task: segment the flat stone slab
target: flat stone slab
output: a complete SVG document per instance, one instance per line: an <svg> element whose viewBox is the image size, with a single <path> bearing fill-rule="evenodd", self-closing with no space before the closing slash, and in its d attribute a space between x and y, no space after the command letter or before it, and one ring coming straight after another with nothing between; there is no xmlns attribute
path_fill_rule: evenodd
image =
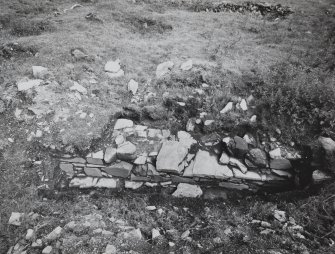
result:
<svg viewBox="0 0 335 254"><path fill-rule="evenodd" d="M86 167L85 166L84 171L87 176L97 177L101 177L103 176L101 170L98 168L90 167Z"/></svg>
<svg viewBox="0 0 335 254"><path fill-rule="evenodd" d="M59 166L61 170L65 172L68 176L72 177L74 174L73 165L71 164L63 164L62 162Z"/></svg>
<svg viewBox="0 0 335 254"><path fill-rule="evenodd" d="M127 178L130 174L133 167L133 165L129 163L125 162L122 161L122 162L117 163L103 169L103 171L110 175L118 177Z"/></svg>
<svg viewBox="0 0 335 254"><path fill-rule="evenodd" d="M132 128L134 125L133 121L128 119L118 119L115 124L114 126L114 130L118 130L126 128Z"/></svg>
<svg viewBox="0 0 335 254"><path fill-rule="evenodd" d="M270 168L272 169L281 170L287 170L292 168L292 166L289 160L285 159L273 159L275 160L271 160L270 164Z"/></svg>
<svg viewBox="0 0 335 254"><path fill-rule="evenodd" d="M86 160L82 158L78 157L74 158L60 158L60 161L71 163L80 163L85 164L86 162Z"/></svg>
<svg viewBox="0 0 335 254"><path fill-rule="evenodd" d="M193 198L200 197L203 193L201 189L198 185L193 185L186 183L179 183L176 190L172 195L172 196L177 197L184 197Z"/></svg>
<svg viewBox="0 0 335 254"><path fill-rule="evenodd" d="M236 178L248 180L261 181L263 181L265 177L263 177L259 174L255 172L251 171L245 172L247 173L242 173L239 169L233 168L234 175Z"/></svg>
<svg viewBox="0 0 335 254"><path fill-rule="evenodd" d="M88 157L87 159L86 157L87 163L91 164L100 165L104 165L103 160L101 159L94 158Z"/></svg>
<svg viewBox="0 0 335 254"><path fill-rule="evenodd" d="M179 166L188 154L188 149L181 144L180 142L174 141L167 141L165 142L164 142L161 149L158 154L157 159L156 167L158 171L166 172L170 172L180 174L181 170Z"/></svg>
<svg viewBox="0 0 335 254"><path fill-rule="evenodd" d="M213 155L212 155L207 151L199 150L197 154L196 155L194 164L193 169L193 176L198 177L205 177L221 179L226 179L232 177L233 177L233 175L232 171L228 166L219 164L217 156ZM189 176L190 174L189 172L188 174L183 176Z"/></svg>

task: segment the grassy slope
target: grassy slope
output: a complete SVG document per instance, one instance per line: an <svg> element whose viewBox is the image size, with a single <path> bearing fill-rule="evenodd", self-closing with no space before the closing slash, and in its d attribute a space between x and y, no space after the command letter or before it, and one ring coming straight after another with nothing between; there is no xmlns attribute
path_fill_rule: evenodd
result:
<svg viewBox="0 0 335 254"><path fill-rule="evenodd" d="M129 99L126 95L126 83L130 78L140 81L140 93L157 90L152 85L157 64L170 59L178 64L190 58L198 58L216 62L219 67L218 72L224 73L229 88L242 73L249 73L251 69L267 74L272 64L288 61L310 66L318 60L318 56L325 47L323 36L326 32L330 18L324 11L330 7L331 1L268 1L292 6L295 13L285 20L270 22L254 16L235 13L194 13L187 10L182 5L177 8L162 1L112 1L102 0L95 3L83 3L84 7L74 9L55 18L52 14L57 8L59 12L74 5L75 1L54 1L44 5L45 1L22 1L28 3L24 8L22 2L1 0L2 14L10 13L10 22L15 23L18 17L49 20L55 29L36 36L18 37L10 33L11 26L0 31L0 44L13 41L36 47L39 51L38 56L27 58L18 58L0 63L3 81L1 92L9 88L4 83L11 83L26 75L31 76L31 65L41 65L51 69L60 83L59 96L66 98L69 78L80 81L88 78L92 75L83 69L92 68L99 82L95 85L87 85L89 90L97 89L101 91L98 101L87 97L79 105L66 104L61 99L57 107L69 107L72 113L80 109L95 113L96 117L91 127L76 118L72 118L68 123L55 127L67 129L63 134L58 132L51 138L52 142L63 139L76 144L81 142L93 130L97 131L93 134L98 136L102 127L106 124L109 115L113 113L120 107L129 103ZM143 196L136 197L144 203L132 205L133 197L114 196L112 201L104 197L96 199L90 197L88 203L79 197L69 201L65 198L43 202L37 195L35 183L37 169L48 171L52 168L52 162L48 154L38 149L27 149L25 131L35 129L34 121L31 125L15 122L12 114L1 115L0 136L3 141L10 137L16 138L14 144L7 143L0 161L4 171L1 175L0 199L1 203L0 214L1 231L9 236L12 246L18 232L6 225L11 211L29 212L35 209L46 216L42 221L48 224L46 231L56 225L63 225L70 220L96 210L89 204L96 202L103 203L101 213L105 214L116 206L115 217L130 220L131 224L145 224L164 228L175 227L181 231L186 230L191 224L184 212L177 212L178 216L160 222L158 218L153 221L149 212L143 212L145 205L157 204ZM253 200L224 206L211 202L199 207L193 207L191 201L185 201L195 215L200 221L209 223L215 230L199 235L201 244L208 247L207 252L244 253L258 253L269 248L284 248L292 253L296 242L290 242L283 246L281 238L259 236L256 231L249 232L250 239L246 245L241 239L242 233L251 230L246 224L255 206L262 211L267 209L266 201L260 201L255 205ZM119 58L126 73L125 77L117 81L108 81L103 72L103 66L107 60ZM233 225L235 236L221 246L214 247L210 241L214 236L224 236L223 232L229 225ZM173 28L162 33L156 32L163 27L143 28L137 24L144 18L157 20ZM96 60L92 62L72 61L70 50L77 47L82 48ZM85 15L90 12L95 12L104 22L103 24L85 21ZM41 167L27 167L26 163L28 159L37 157L45 161ZM172 205L185 206L179 202L165 199L163 203L157 203L167 210L173 210ZM201 216L205 206L209 206L213 218L209 221ZM71 63L76 67L70 75L65 67L65 63ZM188 244L180 240L177 245L177 250L182 251ZM18 10L28 8L28 14L17 14L14 10ZM293 203L293 212L297 203L307 203L311 201L307 199ZM204 250L190 244L194 251L204 252ZM25 102L16 101L17 105L24 108ZM220 109L226 103L222 101L216 106ZM187 93L187 87L175 91ZM297 213L297 219L307 214ZM283 207L290 207L289 203L284 202ZM87 210L81 211L82 206L88 206ZM61 216L55 215L54 211L60 211ZM180 219L184 223L178 226ZM84 146L91 141L88 139ZM70 210L63 209L71 206ZM158 251L153 247L152 252ZM37 4L31 8L33 2ZM140 219L138 213L143 214Z"/></svg>

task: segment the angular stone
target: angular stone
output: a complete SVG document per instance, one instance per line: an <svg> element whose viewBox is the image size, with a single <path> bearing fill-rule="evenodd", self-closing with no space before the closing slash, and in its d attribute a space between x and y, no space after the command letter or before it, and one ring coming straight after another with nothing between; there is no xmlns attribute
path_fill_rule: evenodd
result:
<svg viewBox="0 0 335 254"><path fill-rule="evenodd" d="M234 175L236 178L248 180L260 181L264 180L261 175L255 172L251 171L245 172L247 173L242 173L239 169L235 168L233 168Z"/></svg>
<svg viewBox="0 0 335 254"><path fill-rule="evenodd" d="M157 175L156 176L160 175L155 166L150 163L148 163L147 166L147 175L149 176L153 176Z"/></svg>
<svg viewBox="0 0 335 254"><path fill-rule="evenodd" d="M85 166L84 171L87 176L98 177L102 177L102 173L100 169L96 168L86 167Z"/></svg>
<svg viewBox="0 0 335 254"><path fill-rule="evenodd" d="M231 157L229 160L229 164L237 167L241 170L242 173L246 173L248 170L246 166L241 162L238 159L234 158Z"/></svg>
<svg viewBox="0 0 335 254"><path fill-rule="evenodd" d="M73 85L70 88L71 91L76 91L82 94L86 95L87 93L87 89L81 85L77 82L73 81Z"/></svg>
<svg viewBox="0 0 335 254"><path fill-rule="evenodd" d="M8 222L9 226L10 225L20 226L21 224L21 219L24 215L24 213L12 212Z"/></svg>
<svg viewBox="0 0 335 254"><path fill-rule="evenodd" d="M195 160L194 160L192 161L191 161L189 165L185 168L183 175L183 177L193 177L194 175L193 176L193 171Z"/></svg>
<svg viewBox="0 0 335 254"><path fill-rule="evenodd" d="M313 180L316 184L317 183L324 181L332 179L330 178L332 177L319 170L315 170L312 175Z"/></svg>
<svg viewBox="0 0 335 254"><path fill-rule="evenodd" d="M175 197L184 197L193 198L200 197L203 193L201 189L198 185L193 185L185 183L179 183L176 190L172 195Z"/></svg>
<svg viewBox="0 0 335 254"><path fill-rule="evenodd" d="M184 71L191 70L193 66L193 62L191 59L187 61L183 63L182 63L180 68Z"/></svg>
<svg viewBox="0 0 335 254"><path fill-rule="evenodd" d="M92 156L90 157L97 159L101 159L101 161L104 157L104 153L102 149L101 151L95 152L97 153L92 153Z"/></svg>
<svg viewBox="0 0 335 254"><path fill-rule="evenodd" d="M115 61L108 61L105 65L104 70L107 72L115 73L119 72L121 68L120 64L120 60L118 59Z"/></svg>
<svg viewBox="0 0 335 254"><path fill-rule="evenodd" d="M85 164L86 162L86 160L82 158L78 157L74 158L60 158L60 161L65 162L74 163L78 163Z"/></svg>
<svg viewBox="0 0 335 254"><path fill-rule="evenodd" d="M112 79L117 78L124 76L125 73L124 72L121 68L119 71L114 73L110 72L106 72L106 75L110 78Z"/></svg>
<svg viewBox="0 0 335 254"><path fill-rule="evenodd" d="M104 164L102 159L98 159L89 157L87 159L86 157L87 163L91 164L102 165Z"/></svg>
<svg viewBox="0 0 335 254"><path fill-rule="evenodd" d="M330 172L335 173L335 141L330 138L324 137L320 137L318 140L321 145L323 154L322 158L322 162L324 169Z"/></svg>
<svg viewBox="0 0 335 254"><path fill-rule="evenodd" d="M95 186L98 180L98 178L88 177L74 177L70 182L69 186L72 187L87 188L91 188Z"/></svg>
<svg viewBox="0 0 335 254"><path fill-rule="evenodd" d="M126 178L129 176L133 166L132 164L122 161L118 163L116 163L110 166L103 169L107 174L118 177Z"/></svg>
<svg viewBox="0 0 335 254"><path fill-rule="evenodd" d="M134 124L132 120L124 119L118 119L115 124L114 126L114 130L118 130L126 128L130 128L134 126Z"/></svg>
<svg viewBox="0 0 335 254"><path fill-rule="evenodd" d="M29 79L24 79L19 81L18 81L17 85L18 91L25 91L31 89L31 88L39 86L43 81L44 80L38 79L31 80Z"/></svg>
<svg viewBox="0 0 335 254"><path fill-rule="evenodd" d="M117 158L125 160L132 160L136 158L136 146L130 142L128 141L118 146L117 151Z"/></svg>
<svg viewBox="0 0 335 254"><path fill-rule="evenodd" d="M216 155L212 155L207 151L199 150L195 157L193 169L193 176L200 177L206 177L222 179L226 179L234 176L233 175L233 174L229 167L224 165L220 165L218 162L217 156Z"/></svg>
<svg viewBox="0 0 335 254"><path fill-rule="evenodd" d="M285 159L275 159L270 161L270 168L272 169L283 170L287 170L292 168L292 166L289 160Z"/></svg>
<svg viewBox="0 0 335 254"><path fill-rule="evenodd" d="M277 149L272 150L269 152L270 158L275 159L281 159L282 157L281 153L281 149L279 148L275 148Z"/></svg>
<svg viewBox="0 0 335 254"><path fill-rule="evenodd" d="M47 77L49 73L47 68L40 66L32 66L33 74L34 78L39 79L43 79Z"/></svg>
<svg viewBox="0 0 335 254"><path fill-rule="evenodd" d="M219 185L221 187L229 189L233 189L242 190L249 189L249 186L245 184L240 184L228 182L220 182Z"/></svg>
<svg viewBox="0 0 335 254"><path fill-rule="evenodd" d="M135 190L141 187L142 185L143 187L143 182L127 181L125 181L125 188L131 189Z"/></svg>
<svg viewBox="0 0 335 254"><path fill-rule="evenodd" d="M120 186L119 179L107 178L100 178L98 182L96 183L95 187L98 188L113 188L111 189L118 188Z"/></svg>
<svg viewBox="0 0 335 254"><path fill-rule="evenodd" d="M192 145L197 144L197 142L188 132L184 131L178 131L177 136L178 139L181 144L187 148L190 149Z"/></svg>
<svg viewBox="0 0 335 254"><path fill-rule="evenodd" d="M59 226L57 227L45 237L47 239L45 240L52 241L53 241L57 239L61 236L63 230L62 227Z"/></svg>
<svg viewBox="0 0 335 254"><path fill-rule="evenodd" d="M245 99L242 99L241 104L240 102L240 107L243 111L247 111L248 110L247 103Z"/></svg>
<svg viewBox="0 0 335 254"><path fill-rule="evenodd" d="M162 63L157 66L156 72L156 76L157 78L161 78L163 76L167 73L173 68L174 64L172 61L169 61Z"/></svg>
<svg viewBox="0 0 335 254"><path fill-rule="evenodd" d="M107 163L112 163L116 161L117 159L117 149L113 147L107 147L105 151L104 157L104 161Z"/></svg>
<svg viewBox="0 0 335 254"><path fill-rule="evenodd" d="M72 164L65 164L61 163L59 166L61 170L65 172L68 176L73 177L74 173L73 166Z"/></svg>
<svg viewBox="0 0 335 254"><path fill-rule="evenodd" d="M233 102L228 102L226 106L219 112L222 114L224 114L228 112L233 109Z"/></svg>
<svg viewBox="0 0 335 254"><path fill-rule="evenodd" d="M139 165L144 165L145 164L147 160L147 156L139 155L141 156L138 156L134 162L134 164Z"/></svg>
<svg viewBox="0 0 335 254"><path fill-rule="evenodd" d="M50 246L46 246L42 251L42 254L50 254L51 253L53 249L52 246L48 245Z"/></svg>
<svg viewBox="0 0 335 254"><path fill-rule="evenodd" d="M161 138L162 136L162 131L159 129L148 129L148 134L147 134L149 138Z"/></svg>
<svg viewBox="0 0 335 254"><path fill-rule="evenodd" d="M235 142L234 149L234 153L239 157L243 157L248 151L248 145L246 141L242 138L238 136L235 136L234 139L234 144Z"/></svg>
<svg viewBox="0 0 335 254"><path fill-rule="evenodd" d="M247 158L254 164L260 167L266 167L268 163L266 153L262 150L258 148L253 148L255 149L251 149L247 155Z"/></svg>
<svg viewBox="0 0 335 254"><path fill-rule="evenodd" d="M290 172L282 170L272 169L271 171L275 174L282 177L292 178L292 174Z"/></svg>
<svg viewBox="0 0 335 254"><path fill-rule="evenodd" d="M229 156L224 152L222 152L220 159L220 161L219 162L224 165L227 165L229 162Z"/></svg>
<svg viewBox="0 0 335 254"><path fill-rule="evenodd" d="M136 80L131 79L128 84L128 91L129 91L134 95L135 95L138 89L138 82L134 81Z"/></svg>
<svg viewBox="0 0 335 254"><path fill-rule="evenodd" d="M184 159L187 155L188 151L188 149L176 141L165 141L162 146L157 157L157 161L156 166L158 171L169 172L180 174L180 170L179 165Z"/></svg>

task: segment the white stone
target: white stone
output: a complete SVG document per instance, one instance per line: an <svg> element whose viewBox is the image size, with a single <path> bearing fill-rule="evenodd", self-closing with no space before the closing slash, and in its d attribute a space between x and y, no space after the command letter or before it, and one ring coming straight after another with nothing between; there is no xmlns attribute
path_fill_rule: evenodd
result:
<svg viewBox="0 0 335 254"><path fill-rule="evenodd" d="M85 119L87 115L88 114L84 112L79 115L79 116L81 119Z"/></svg>
<svg viewBox="0 0 335 254"><path fill-rule="evenodd" d="M278 210L274 210L274 217L279 221L282 223L286 222L287 221L286 212L284 211Z"/></svg>
<svg viewBox="0 0 335 254"><path fill-rule="evenodd" d="M152 231L152 239L154 239L161 236L161 235L158 229L153 228Z"/></svg>
<svg viewBox="0 0 335 254"><path fill-rule="evenodd" d="M255 123L257 121L257 117L258 116L254 115L250 118L250 122Z"/></svg>
<svg viewBox="0 0 335 254"><path fill-rule="evenodd" d="M57 227L51 232L46 236L46 240L51 241L53 241L57 239L61 236L62 231L62 227L59 226Z"/></svg>
<svg viewBox="0 0 335 254"><path fill-rule="evenodd" d="M133 121L128 119L118 119L115 124L114 126L114 130L118 130L126 128L132 128L134 125Z"/></svg>
<svg viewBox="0 0 335 254"><path fill-rule="evenodd" d="M144 165L145 164L147 160L147 156L140 155L140 156L135 159L134 164L139 165Z"/></svg>
<svg viewBox="0 0 335 254"><path fill-rule="evenodd" d="M34 78L39 79L44 79L48 74L48 69L44 67L40 66L32 66L33 74Z"/></svg>
<svg viewBox="0 0 335 254"><path fill-rule="evenodd" d="M17 85L18 91L25 91L31 89L31 88L39 86L43 81L44 80L38 79L32 79L34 80L28 79L23 79L19 81L18 81Z"/></svg>
<svg viewBox="0 0 335 254"><path fill-rule="evenodd" d="M228 102L228 104L219 112L222 114L224 114L228 112L233 109L233 102Z"/></svg>
<svg viewBox="0 0 335 254"><path fill-rule="evenodd" d="M227 165L229 162L229 156L224 152L222 152L222 154L220 158L220 163L224 165Z"/></svg>
<svg viewBox="0 0 335 254"><path fill-rule="evenodd" d="M126 181L125 181L125 188L130 189L136 190L137 189L143 186L143 182Z"/></svg>
<svg viewBox="0 0 335 254"><path fill-rule="evenodd" d="M193 198L200 197L203 193L200 187L196 185L193 185L185 183L179 183L176 190L172 195L175 197L186 197Z"/></svg>
<svg viewBox="0 0 335 254"><path fill-rule="evenodd" d="M34 242L33 242L31 246L34 248L37 247L42 247L43 243L41 239L38 239Z"/></svg>
<svg viewBox="0 0 335 254"><path fill-rule="evenodd" d="M90 157L94 158L99 159L104 159L104 154L103 150L101 150L99 151L91 154L93 155Z"/></svg>
<svg viewBox="0 0 335 254"><path fill-rule="evenodd" d="M108 61L105 65L104 70L107 72L115 73L119 72L121 68L120 64L120 60L118 59L115 61Z"/></svg>
<svg viewBox="0 0 335 254"><path fill-rule="evenodd" d="M193 176L202 177L207 177L221 179L226 179L234 176L233 175L233 174L229 167L224 165L219 165L217 155L211 154L207 151L199 150L195 157L193 169ZM187 174L190 175L189 171ZM185 169L185 173L186 175L186 171Z"/></svg>
<svg viewBox="0 0 335 254"><path fill-rule="evenodd" d="M180 68L184 71L186 71L191 70L193 66L193 61L191 60L189 60L187 61L183 63L182 63Z"/></svg>
<svg viewBox="0 0 335 254"><path fill-rule="evenodd" d="M156 73L156 77L159 78L163 76L167 73L173 68L174 64L172 61L168 61L163 63L162 63L157 66Z"/></svg>
<svg viewBox="0 0 335 254"><path fill-rule="evenodd" d="M247 103L245 99L242 99L241 103L240 101L240 106L243 111L247 111L248 110Z"/></svg>
<svg viewBox="0 0 335 254"><path fill-rule="evenodd" d="M148 206L147 205L146 210L150 211L153 211L157 209L156 206Z"/></svg>
<svg viewBox="0 0 335 254"><path fill-rule="evenodd" d="M197 143L197 142L188 132L184 131L178 131L177 135L179 142L184 146L188 148L186 149L190 149L190 148L192 145Z"/></svg>
<svg viewBox="0 0 335 254"><path fill-rule="evenodd" d="M128 91L132 92L133 96L134 95L137 93L138 87L139 87L138 82L134 81L136 80L131 79L128 84Z"/></svg>
<svg viewBox="0 0 335 254"><path fill-rule="evenodd" d="M21 219L24 215L24 213L12 212L12 213L9 219L8 224L18 226L22 225L21 224Z"/></svg>
<svg viewBox="0 0 335 254"><path fill-rule="evenodd" d="M282 170L271 169L271 171L275 174L279 176L284 177L292 178L292 174L290 172Z"/></svg>
<svg viewBox="0 0 335 254"><path fill-rule="evenodd" d="M174 247L175 245L175 243L171 242L167 243L169 244L169 247Z"/></svg>
<svg viewBox="0 0 335 254"><path fill-rule="evenodd" d="M282 158L281 151L281 149L279 148L277 148L269 152L270 157L273 159L278 159Z"/></svg>
<svg viewBox="0 0 335 254"><path fill-rule="evenodd" d="M26 234L25 239L28 240L32 239L32 238L34 235L34 230L32 229L28 229Z"/></svg>
<svg viewBox="0 0 335 254"><path fill-rule="evenodd" d="M48 246L44 248L42 252L42 254L50 254L51 253L53 248L51 247L53 246Z"/></svg>
<svg viewBox="0 0 335 254"><path fill-rule="evenodd" d="M230 157L232 158L229 158L229 164L234 165L232 166L237 166L241 171L241 172L245 174L248 170L246 166L241 162L238 159L234 158Z"/></svg>
<svg viewBox="0 0 335 254"><path fill-rule="evenodd" d="M117 252L117 250L115 246L110 244L109 243L106 247L104 254L116 254Z"/></svg>
<svg viewBox="0 0 335 254"><path fill-rule="evenodd" d="M71 91L76 91L82 94L86 95L87 93L87 89L78 83L79 82L73 81L73 85L70 88Z"/></svg>
<svg viewBox="0 0 335 254"><path fill-rule="evenodd" d="M114 78L118 78L124 76L124 74L125 74L123 70L122 69L117 72L115 73L110 72L106 72L106 74L109 78L113 79Z"/></svg>
<svg viewBox="0 0 335 254"><path fill-rule="evenodd" d="M208 126L214 123L216 121L214 120L206 120L204 123L205 126Z"/></svg>

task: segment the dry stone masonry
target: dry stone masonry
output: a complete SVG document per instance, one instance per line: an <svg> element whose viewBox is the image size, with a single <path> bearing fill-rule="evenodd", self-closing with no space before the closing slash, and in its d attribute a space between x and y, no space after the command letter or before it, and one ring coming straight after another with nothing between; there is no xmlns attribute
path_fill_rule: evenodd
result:
<svg viewBox="0 0 335 254"><path fill-rule="evenodd" d="M271 148L261 145L257 148L253 138L250 134L240 137L221 137L217 136L215 141L212 137L208 140L197 141L189 132L180 131L173 135L166 129L156 129L141 125L135 125L133 121L128 119L118 119L114 126L113 135L113 144L102 150L88 154L86 158L74 157L67 155L60 157L59 168L60 172L67 181L62 181L62 187L89 188L119 188L136 189L144 187L170 187L175 189L172 195L176 197L199 197L213 188L229 190L246 190L254 192L269 188L283 188L292 187L294 175L294 170L290 161L301 158L299 153L291 148L283 146L278 143L271 143Z"/></svg>

